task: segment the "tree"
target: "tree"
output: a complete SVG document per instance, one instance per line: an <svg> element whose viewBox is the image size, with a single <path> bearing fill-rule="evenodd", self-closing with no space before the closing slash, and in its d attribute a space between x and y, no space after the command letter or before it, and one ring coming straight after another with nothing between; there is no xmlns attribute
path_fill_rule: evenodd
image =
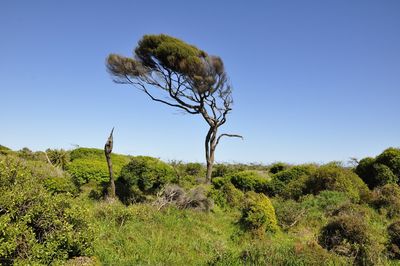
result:
<svg viewBox="0 0 400 266"><path fill-rule="evenodd" d="M109 183L108 194L107 196L111 198L115 198L116 194L116 191L114 179L112 167L111 155L113 147L113 134L114 128L113 128L108 138L104 148L105 155L108 167L110 178Z"/></svg>
<svg viewBox="0 0 400 266"><path fill-rule="evenodd" d="M201 115L207 123L209 128L205 140L205 151L207 167L206 181L210 182L216 148L222 137L243 137L235 134L218 134L218 129L226 123L227 116L233 108L232 89L225 71L223 62L220 57L209 55L205 52L176 38L162 34L160 35L146 35L139 41L132 58L122 56L115 54L110 54L107 59L107 69L113 76L116 83L133 85L138 89L144 92L150 99L184 111L185 113Z"/></svg>

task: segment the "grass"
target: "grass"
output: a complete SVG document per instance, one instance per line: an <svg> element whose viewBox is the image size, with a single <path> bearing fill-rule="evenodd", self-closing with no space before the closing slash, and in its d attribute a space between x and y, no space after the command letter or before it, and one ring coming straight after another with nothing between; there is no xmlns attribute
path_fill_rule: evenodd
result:
<svg viewBox="0 0 400 266"><path fill-rule="evenodd" d="M160 211L149 205L135 205L126 207L117 202L112 204L102 203L97 203L93 205L94 210L92 220L96 234L94 246L95 255L105 265L204 265L214 257L226 252L234 251L232 236L236 229L235 224L238 213L227 214L222 212L204 213L191 210L181 210L170 208Z"/></svg>

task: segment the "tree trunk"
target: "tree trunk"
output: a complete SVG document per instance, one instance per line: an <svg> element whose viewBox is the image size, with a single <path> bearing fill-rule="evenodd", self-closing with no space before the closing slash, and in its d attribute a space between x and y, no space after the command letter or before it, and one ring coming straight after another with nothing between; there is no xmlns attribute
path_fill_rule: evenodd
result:
<svg viewBox="0 0 400 266"><path fill-rule="evenodd" d="M206 179L206 183L211 183L212 177L212 171L214 163L214 157L217 141L217 137L216 139L217 133L217 127L210 127L210 128L206 137L205 142L206 157L207 167Z"/></svg>
<svg viewBox="0 0 400 266"><path fill-rule="evenodd" d="M112 167L111 154L113 146L113 132L114 128L113 128L109 137L106 143L104 148L105 154L106 159L109 171L110 178L108 190L107 188L107 196L111 198L115 198L116 196L116 191L114 179L113 171Z"/></svg>
<svg viewBox="0 0 400 266"><path fill-rule="evenodd" d="M116 191L114 177L113 173L111 157L110 155L106 155L106 158L109 171L110 178L110 182L108 192L108 196L112 198L115 198L116 196Z"/></svg>

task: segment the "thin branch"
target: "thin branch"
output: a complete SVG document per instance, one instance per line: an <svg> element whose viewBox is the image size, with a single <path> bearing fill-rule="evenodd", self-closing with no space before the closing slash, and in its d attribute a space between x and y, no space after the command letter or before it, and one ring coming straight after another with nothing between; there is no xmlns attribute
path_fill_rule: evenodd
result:
<svg viewBox="0 0 400 266"><path fill-rule="evenodd" d="M221 138L225 136L226 137L232 137L241 138L242 140L244 139L243 136L235 134L229 134L223 133L225 134L221 134L217 139L215 146L217 146Z"/></svg>
<svg viewBox="0 0 400 266"><path fill-rule="evenodd" d="M163 103L169 106L176 107L182 109L191 114L197 114L200 112L196 110L194 111L193 111L186 107L178 104L174 104L161 99L159 99L153 96L146 88L142 83L138 82L133 82L127 75L126 77L127 81L131 84L133 85L140 86L140 88L136 87L140 90L144 92L154 101Z"/></svg>

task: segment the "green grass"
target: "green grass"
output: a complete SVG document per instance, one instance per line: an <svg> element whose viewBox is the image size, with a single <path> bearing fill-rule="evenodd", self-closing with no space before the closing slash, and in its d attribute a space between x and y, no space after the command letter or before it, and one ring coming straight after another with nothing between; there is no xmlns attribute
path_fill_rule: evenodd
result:
<svg viewBox="0 0 400 266"><path fill-rule="evenodd" d="M236 229L235 223L238 218L238 213L229 214L221 212L207 213L188 210L178 210L174 208L170 208L160 211L149 205L134 205L127 208L119 203L106 204L94 204L93 220L94 228L96 233L94 246L95 254L104 265L204 265L211 259L219 254L234 250L233 242L231 238Z"/></svg>

